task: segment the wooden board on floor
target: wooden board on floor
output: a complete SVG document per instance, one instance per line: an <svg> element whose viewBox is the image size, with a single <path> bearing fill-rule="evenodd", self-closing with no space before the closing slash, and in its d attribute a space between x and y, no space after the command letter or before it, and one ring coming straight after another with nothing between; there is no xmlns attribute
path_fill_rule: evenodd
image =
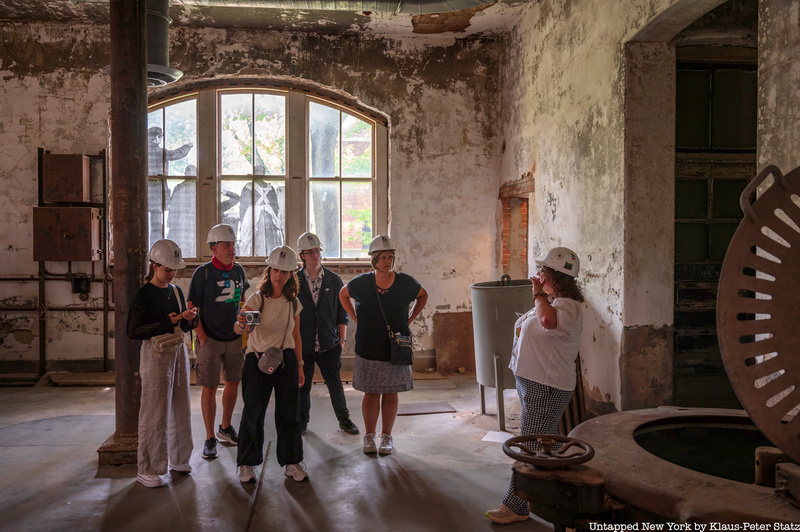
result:
<svg viewBox="0 0 800 532"><path fill-rule="evenodd" d="M114 372L102 372L82 373L64 372L59 371L55 372L48 372L42 379L48 379L54 386L113 386L115 383L115 376Z"/></svg>
<svg viewBox="0 0 800 532"><path fill-rule="evenodd" d="M411 403L404 403L400 402L397 415L402 416L418 415L442 413L455 413L456 409L448 402L433 402Z"/></svg>
<svg viewBox="0 0 800 532"><path fill-rule="evenodd" d="M436 371L413 371L413 379L418 380L443 380L446 378ZM343 383L352 383L353 373L352 371L341 371L340 374ZM314 375L313 384L320 384L324 383L324 379L322 378L321 373L317 370Z"/></svg>

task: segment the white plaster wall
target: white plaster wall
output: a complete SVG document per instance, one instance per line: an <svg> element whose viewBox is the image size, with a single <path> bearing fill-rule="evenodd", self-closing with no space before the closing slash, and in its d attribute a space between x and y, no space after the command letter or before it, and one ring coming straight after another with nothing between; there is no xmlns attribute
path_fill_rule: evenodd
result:
<svg viewBox="0 0 800 532"><path fill-rule="evenodd" d="M398 268L416 277L431 293L427 308L414 324L418 348L433 354L433 312L470 309L470 283L496 278L499 264L498 238L499 214L497 173L500 149L498 76L501 43L496 39L459 40L451 36L385 38L377 35L339 37L255 31L183 28L172 31L172 64L186 73L182 83L225 77L296 77L354 97L390 117L391 233L398 248ZM38 265L32 259L32 208L37 202L37 147L57 153L97 153L108 144L109 81L100 69L109 62L107 28L33 24L0 26L1 41L14 43L2 57L0 103L0 174L6 189L15 193L0 196L3 223L0 229L0 247L5 251L0 276L36 276ZM48 315L47 360L88 360L102 357L102 323L100 314ZM0 323L0 360L38 360L38 321L29 314L13 313ZM35 304L38 292L35 283L0 283L0 301L20 301L14 297L25 291L24 303ZM49 282L48 303L52 305L83 305L64 282ZM100 305L101 285L93 285L89 305ZM66 264L48 263L48 269L58 273L66 272ZM89 263L73 264L73 272L89 271ZM178 279L178 285L187 290L189 279Z"/></svg>
<svg viewBox="0 0 800 532"><path fill-rule="evenodd" d="M532 5L508 37L501 81L505 150L501 159L500 182L517 180L532 170L536 186L529 208L529 257L540 258L553 246L564 245L575 250L581 259L581 275L585 295L583 343L581 347L585 384L592 398L620 408L619 360L623 327L624 245L624 79L623 44L673 1L604 1L578 0L569 2L545 1Z"/></svg>

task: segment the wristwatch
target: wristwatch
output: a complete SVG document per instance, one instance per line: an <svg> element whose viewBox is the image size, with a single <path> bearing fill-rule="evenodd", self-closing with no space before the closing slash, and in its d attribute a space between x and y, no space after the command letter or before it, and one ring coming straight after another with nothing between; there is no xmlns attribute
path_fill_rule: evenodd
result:
<svg viewBox="0 0 800 532"><path fill-rule="evenodd" d="M304 365L305 361L301 359L301 360L298 361L298 366L300 366Z"/></svg>

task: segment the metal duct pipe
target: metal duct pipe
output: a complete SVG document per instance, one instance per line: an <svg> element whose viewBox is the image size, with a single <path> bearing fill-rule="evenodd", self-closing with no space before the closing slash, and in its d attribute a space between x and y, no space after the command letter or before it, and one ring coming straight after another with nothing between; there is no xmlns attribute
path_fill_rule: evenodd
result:
<svg viewBox="0 0 800 532"><path fill-rule="evenodd" d="M497 0L339 0L174 0L172 5L178 5L204 7L228 7L269 8L278 9L347 11L353 12L394 13L417 14L438 13L459 11L493 3Z"/></svg>
<svg viewBox="0 0 800 532"><path fill-rule="evenodd" d="M183 72L169 67L169 27L173 20L168 16L169 0L147 0L147 18L146 22L147 32L147 70L148 86L162 86L176 81L182 77Z"/></svg>
<svg viewBox="0 0 800 532"><path fill-rule="evenodd" d="M172 0L172 6L240 8L266 8L286 10L298 10L309 11L314 10L356 12L421 14L454 12L494 3L498 0ZM110 0L71 0L75 3L87 2L106 3Z"/></svg>

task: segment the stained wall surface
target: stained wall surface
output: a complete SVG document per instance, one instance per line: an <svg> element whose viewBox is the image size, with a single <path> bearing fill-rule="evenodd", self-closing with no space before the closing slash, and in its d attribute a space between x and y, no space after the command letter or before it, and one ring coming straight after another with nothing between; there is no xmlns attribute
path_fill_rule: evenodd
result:
<svg viewBox="0 0 800 532"><path fill-rule="evenodd" d="M641 43L628 57L645 59L656 50L659 69L673 56L663 46L687 24L722 2L718 0L577 0L562 2L543 0L521 6L517 25L502 34L401 35L379 21L370 31L341 35L237 29L175 27L171 31L171 63L185 73L184 84L210 79L275 77L304 80L353 98L389 117L391 232L398 246L398 268L417 277L431 292L429 306L414 326L423 354L433 350L433 312L470 310L469 284L500 277L500 185L531 175L535 184L528 211L528 258L541 257L552 245L567 245L579 252L586 298L584 336L581 352L588 399L596 413L625 408L628 394L657 392L664 380L640 391L624 390L629 375L660 377L671 322L663 272L669 269L671 235L659 235L665 219L653 210L669 210L671 188L665 179L651 184L664 203L644 195L651 182L641 173L626 182L627 174L647 166L626 166L627 151L649 147L625 141L636 129L626 129L626 84L631 82L624 48L634 39ZM36 276L31 250L31 211L36 202L36 148L65 153L95 153L108 145L109 82L100 69L109 63L107 28L99 26L6 23L0 27L0 69L3 75L0 96L0 174L7 193L0 197L0 244L4 252L0 276ZM759 4L759 166L777 164L786 171L798 162L797 100L800 0L762 0ZM101 332L98 314L64 316L48 315L48 357L58 360L96 359ZM4 312L0 324L0 363L38 360L36 312ZM1 305L36 306L37 283L0 283ZM48 288L52 305L79 305L65 283ZM626 345L652 345L652 353L637 359L626 352ZM53 272L65 272L66 264L47 264ZM98 303L99 287L94 285L90 303Z"/></svg>
<svg viewBox="0 0 800 532"><path fill-rule="evenodd" d="M624 141L625 68L623 45L673 2L583 1L561 2L545 1L534 4L507 38L502 71L504 143L500 172L502 181L514 181L531 171L536 184L529 211L529 257L542 257L550 247L563 245L575 249L581 261L581 275L586 301L584 308L584 335L581 351L589 407L600 413L620 408L620 357L624 328L625 220ZM641 209L641 218L647 220L648 211ZM661 317L657 327L668 323ZM643 322L653 324L655 320L646 318Z"/></svg>
<svg viewBox="0 0 800 532"><path fill-rule="evenodd" d="M758 140L757 161L759 170L768 165L777 165L785 174L800 165L800 98L800 63L797 59L800 52L800 0L760 0L759 8Z"/></svg>
<svg viewBox="0 0 800 532"><path fill-rule="evenodd" d="M438 36L422 37L333 36L240 30L173 28L171 35L171 65L185 72L184 84L210 79L275 77L302 80L355 99L389 117L390 230L398 249L397 268L416 277L431 292L428 306L413 326L421 356L433 356L433 313L470 309L469 284L498 277L497 229L498 225L497 170L499 163L499 79L500 43L498 38ZM32 209L37 203L37 147L57 153L97 153L108 145L109 78L100 71L109 63L107 27L47 24L1 25L3 89L0 95L0 141L5 148L0 155L0 177L9 193L0 196L0 211L4 219L0 236L5 253L0 272L5 277L37 276L39 265L32 260ZM102 351L101 313L48 313L47 361L61 361L63 367L79 367L81 361L97 360ZM33 372L38 358L38 322L36 312L7 312L0 326L0 364ZM0 306L37 306L37 282L0 284ZM81 303L66 282L48 282L47 289L49 306L100 305L101 285L94 286L89 303ZM67 263L46 263L54 273L66 272ZM73 271L89 270L89 263L75 264ZM185 291L189 279L178 279Z"/></svg>

